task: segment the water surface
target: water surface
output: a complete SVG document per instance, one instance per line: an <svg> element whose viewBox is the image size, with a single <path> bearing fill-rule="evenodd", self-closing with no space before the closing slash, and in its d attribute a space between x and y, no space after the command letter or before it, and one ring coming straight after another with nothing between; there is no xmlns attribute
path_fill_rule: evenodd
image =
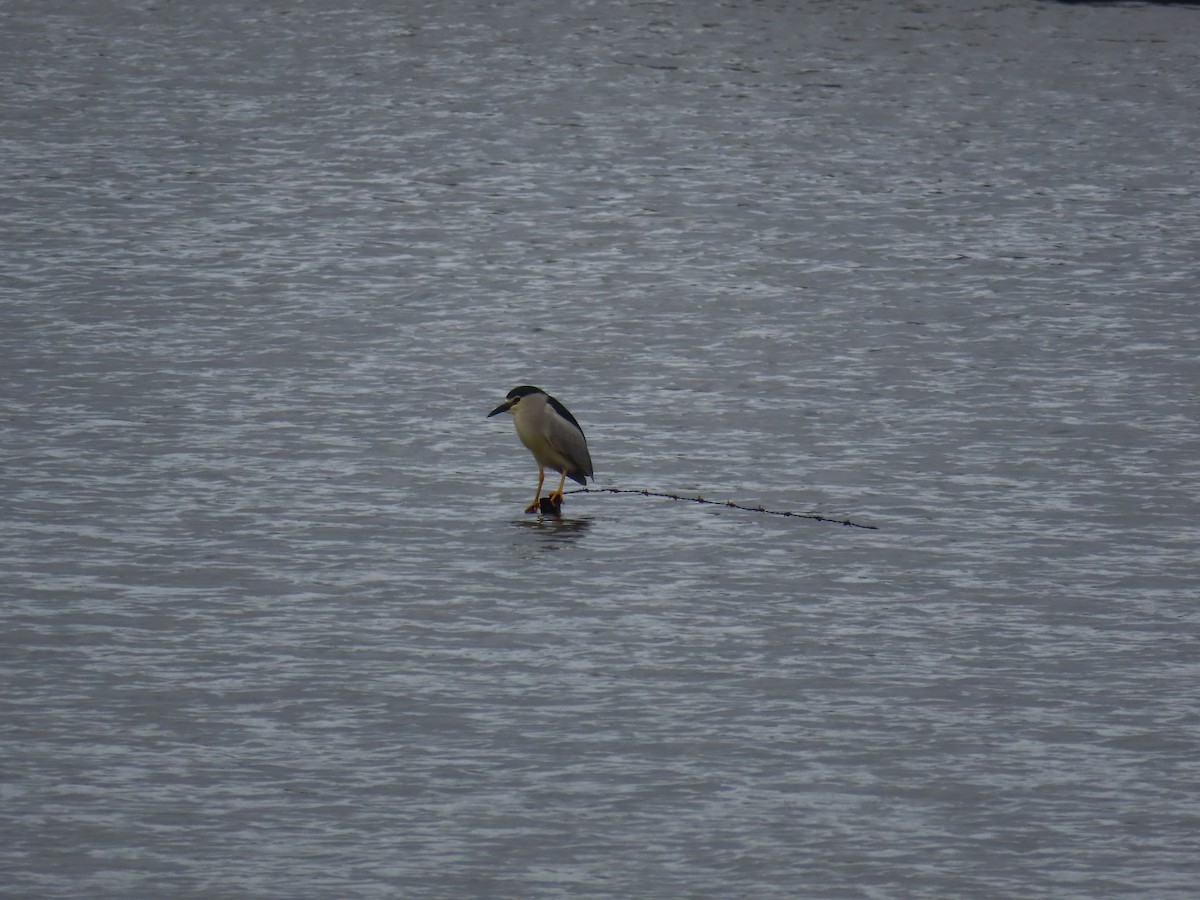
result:
<svg viewBox="0 0 1200 900"><path fill-rule="evenodd" d="M1 885L12 897L291 896L1191 897L1200 874L1197 557L1200 535L1198 192L1197 11L1173 5L775 3L221 4L16 3L0 13L3 134L0 537ZM861 521L875 532L634 495L570 494L562 521L524 515L537 473L506 421L484 415L516 384L537 383L565 401L587 431L601 487L657 490Z"/></svg>

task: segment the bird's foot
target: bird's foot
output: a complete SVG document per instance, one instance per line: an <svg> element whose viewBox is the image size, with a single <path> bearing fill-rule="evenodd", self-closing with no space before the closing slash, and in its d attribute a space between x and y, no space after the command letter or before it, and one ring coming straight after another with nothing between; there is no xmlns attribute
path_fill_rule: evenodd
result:
<svg viewBox="0 0 1200 900"><path fill-rule="evenodd" d="M544 503L547 498L541 498L537 501L536 501L525 509L525 514L531 514L539 512L542 503Z"/></svg>

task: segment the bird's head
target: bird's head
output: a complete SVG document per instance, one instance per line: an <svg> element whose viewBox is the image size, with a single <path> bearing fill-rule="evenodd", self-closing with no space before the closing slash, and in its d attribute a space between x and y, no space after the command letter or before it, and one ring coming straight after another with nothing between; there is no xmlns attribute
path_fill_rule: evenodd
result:
<svg viewBox="0 0 1200 900"><path fill-rule="evenodd" d="M501 404L489 413L488 418L504 412L509 412L514 414L522 399L531 395L546 395L540 388L528 385L523 385L514 388L508 392L505 402Z"/></svg>

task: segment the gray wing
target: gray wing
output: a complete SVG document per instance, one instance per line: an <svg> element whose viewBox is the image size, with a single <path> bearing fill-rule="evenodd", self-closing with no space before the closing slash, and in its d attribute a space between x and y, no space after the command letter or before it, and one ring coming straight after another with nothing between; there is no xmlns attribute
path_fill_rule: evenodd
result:
<svg viewBox="0 0 1200 900"><path fill-rule="evenodd" d="M593 468L585 436L569 412L559 412L560 403L552 402L547 405L545 437L552 447L569 461L571 465L566 472L567 476L581 484L586 484L586 477L593 475Z"/></svg>

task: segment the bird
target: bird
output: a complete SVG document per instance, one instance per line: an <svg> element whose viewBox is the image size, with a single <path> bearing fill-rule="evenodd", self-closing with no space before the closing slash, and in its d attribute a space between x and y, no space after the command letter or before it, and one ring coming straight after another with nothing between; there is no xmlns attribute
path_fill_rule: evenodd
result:
<svg viewBox="0 0 1200 900"><path fill-rule="evenodd" d="M489 418L508 411L513 417L514 427L520 440L533 455L539 467L539 479L534 501L524 512L531 513L539 512L546 467L561 474L560 485L547 498L556 508L561 505L566 477L586 486L588 476L594 478L593 467L584 433L576 419L564 405L541 389L530 385L522 385L509 390L506 400L488 414Z"/></svg>

